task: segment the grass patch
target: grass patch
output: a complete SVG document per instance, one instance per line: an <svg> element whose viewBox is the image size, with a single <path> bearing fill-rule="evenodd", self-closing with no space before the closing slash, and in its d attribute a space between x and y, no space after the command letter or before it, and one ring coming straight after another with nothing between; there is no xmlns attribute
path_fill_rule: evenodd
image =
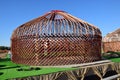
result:
<svg viewBox="0 0 120 80"><path fill-rule="evenodd" d="M56 68L50 67L52 68L37 67L39 66L35 67L34 67L23 65L13 63L10 59L0 59L0 80L10 79L17 78L22 78L30 76L35 76L40 75L53 73L58 72L69 70L73 70L76 68Z"/></svg>
<svg viewBox="0 0 120 80"><path fill-rule="evenodd" d="M112 59L108 59L111 60L113 62L120 62L120 58L110 58Z"/></svg>
<svg viewBox="0 0 120 80"><path fill-rule="evenodd" d="M116 52L110 51L107 53L103 53L102 56L103 58L111 60L113 62L120 62L120 52Z"/></svg>

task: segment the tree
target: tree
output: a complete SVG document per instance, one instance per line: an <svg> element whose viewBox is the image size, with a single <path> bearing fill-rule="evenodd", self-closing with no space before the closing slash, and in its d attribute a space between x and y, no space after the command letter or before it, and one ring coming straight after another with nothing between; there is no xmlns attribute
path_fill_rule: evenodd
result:
<svg viewBox="0 0 120 80"><path fill-rule="evenodd" d="M0 50L10 50L10 47L4 46L0 46Z"/></svg>

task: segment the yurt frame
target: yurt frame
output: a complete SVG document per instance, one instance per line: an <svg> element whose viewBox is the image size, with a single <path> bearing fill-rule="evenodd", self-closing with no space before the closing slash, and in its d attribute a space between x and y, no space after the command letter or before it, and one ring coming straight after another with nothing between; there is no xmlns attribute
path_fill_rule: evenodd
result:
<svg viewBox="0 0 120 80"><path fill-rule="evenodd" d="M112 42L103 42L103 48L104 52L112 52L110 51L115 52L120 52L120 41L114 41Z"/></svg>
<svg viewBox="0 0 120 80"><path fill-rule="evenodd" d="M115 31L108 34L103 38L103 48L104 52L112 52L110 51L115 52L120 52L120 28L116 30Z"/></svg>
<svg viewBox="0 0 120 80"><path fill-rule="evenodd" d="M14 31L11 38L12 56L12 61L18 63L30 65L50 66L60 65L64 65L77 64L83 63L96 61L101 59L101 34L100 30L96 27L90 24L71 15L63 11L58 10L54 10L50 12L49 12L42 16L26 23L20 26L16 29Z"/></svg>

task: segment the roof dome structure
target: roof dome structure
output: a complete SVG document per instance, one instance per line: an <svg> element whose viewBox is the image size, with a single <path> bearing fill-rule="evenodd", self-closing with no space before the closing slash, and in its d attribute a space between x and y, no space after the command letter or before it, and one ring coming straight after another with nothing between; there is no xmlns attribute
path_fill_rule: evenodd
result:
<svg viewBox="0 0 120 80"><path fill-rule="evenodd" d="M12 61L16 63L26 64L28 65L49 66L77 64L83 63L96 61L101 59L101 39L102 39L100 30L96 27L95 26L90 24L71 15L63 11L57 10L51 10L53 11L49 12L42 16L28 22L20 26L16 29L14 31L11 38L12 56Z"/></svg>
<svg viewBox="0 0 120 80"><path fill-rule="evenodd" d="M120 28L116 30L115 31L108 34L103 38L103 48L104 52L114 51L115 52L120 52Z"/></svg>

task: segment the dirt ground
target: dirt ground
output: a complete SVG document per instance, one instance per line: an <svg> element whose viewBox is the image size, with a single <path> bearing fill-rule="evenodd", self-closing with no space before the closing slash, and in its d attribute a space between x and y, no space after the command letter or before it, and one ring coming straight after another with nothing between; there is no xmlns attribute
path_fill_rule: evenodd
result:
<svg viewBox="0 0 120 80"><path fill-rule="evenodd" d="M7 54L8 53L0 53L0 58L5 58Z"/></svg>

